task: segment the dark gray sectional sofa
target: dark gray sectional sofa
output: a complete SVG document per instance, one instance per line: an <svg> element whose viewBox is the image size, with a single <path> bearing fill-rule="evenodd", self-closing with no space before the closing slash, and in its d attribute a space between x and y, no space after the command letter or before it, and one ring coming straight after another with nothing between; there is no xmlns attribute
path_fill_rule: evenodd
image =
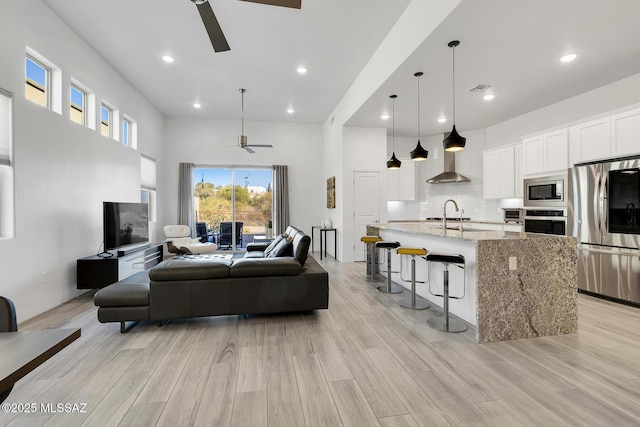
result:
<svg viewBox="0 0 640 427"><path fill-rule="evenodd" d="M124 322L142 320L164 321L169 319L217 315L274 313L328 309L329 287L328 273L312 258L307 258L310 241L309 236L290 225L285 233L288 237L275 242L271 247L250 245L244 259L220 259L213 255L185 255L173 257L160 263L148 271L138 273L102 289L95 294L94 302L98 307L98 321L103 322L121 322L121 332L126 331ZM278 246L279 257L274 256L274 246Z"/></svg>

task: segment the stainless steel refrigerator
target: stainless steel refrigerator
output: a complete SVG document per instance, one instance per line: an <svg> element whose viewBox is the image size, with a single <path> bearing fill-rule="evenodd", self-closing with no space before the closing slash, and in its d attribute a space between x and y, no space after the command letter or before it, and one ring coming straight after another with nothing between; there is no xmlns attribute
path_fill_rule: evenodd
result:
<svg viewBox="0 0 640 427"><path fill-rule="evenodd" d="M640 304L640 156L608 162L578 165L569 170L568 234L578 238L578 288L602 295Z"/></svg>

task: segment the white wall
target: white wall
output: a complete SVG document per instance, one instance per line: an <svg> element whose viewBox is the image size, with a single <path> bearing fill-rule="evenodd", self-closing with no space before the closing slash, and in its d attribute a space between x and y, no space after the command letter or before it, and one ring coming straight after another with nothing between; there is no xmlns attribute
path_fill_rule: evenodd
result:
<svg viewBox="0 0 640 427"><path fill-rule="evenodd" d="M343 177L342 191L344 195L342 202L344 204L342 228L338 230L339 247L338 252L338 259L344 262L352 262L354 258L354 244L362 236L355 236L353 215L354 209L353 177L355 171L379 172L380 178L380 222L386 222L386 196L387 192L386 183L386 152L387 130L382 128L343 127Z"/></svg>
<svg viewBox="0 0 640 427"><path fill-rule="evenodd" d="M19 321L23 321L76 296L76 259L98 253L102 240L102 202L106 200L121 201L140 201L139 152L101 136L97 132L71 122L68 113L70 80L73 76L94 91L98 103L104 97L138 122L138 146L140 151L157 159L162 164L162 116L96 53L39 0L3 0L0 15L0 86L14 94L15 238L0 240L0 266L3 276L0 286L0 295L11 298L16 305ZM24 99L25 55L27 44L62 69L62 116Z"/></svg>
<svg viewBox="0 0 640 427"><path fill-rule="evenodd" d="M288 165L289 175L290 223L310 234L312 225L319 225L324 217L326 179L323 175L323 161L322 126L311 124L297 124L245 121L245 134L248 138L249 144L272 144L274 148L255 148L256 154L251 154L233 144L240 132L241 124L240 120L223 120L170 117L165 120L165 157L167 161L163 167L159 177L166 189L167 201L163 207L167 224L175 224L178 216L178 166L181 161L199 165L222 166L257 166Z"/></svg>
<svg viewBox="0 0 640 427"><path fill-rule="evenodd" d="M522 136L543 131L550 128L563 125L582 120L614 110L640 103L640 74L635 75L542 108L486 128L487 149L502 145L519 141Z"/></svg>

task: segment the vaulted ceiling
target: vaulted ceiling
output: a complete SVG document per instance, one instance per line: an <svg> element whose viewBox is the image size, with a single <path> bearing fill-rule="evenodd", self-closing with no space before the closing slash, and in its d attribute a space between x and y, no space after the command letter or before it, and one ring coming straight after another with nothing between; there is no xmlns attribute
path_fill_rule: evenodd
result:
<svg viewBox="0 0 640 427"><path fill-rule="evenodd" d="M194 4L189 0L108 0L42 0L165 115L239 119L241 87L246 88L245 104L246 120L323 123L405 9L411 0L303 0L300 10L232 0L211 0L210 2L231 47L230 52L214 53ZM435 134L451 129L451 52L446 43L457 38L462 43L455 49L457 128L476 130L640 72L640 24L640 3L636 0L481 0L464 0L446 19L347 122L352 126L391 127L390 120L382 121L380 115L391 112L389 95L396 94L396 135L414 136L417 124L417 99L416 70L425 72L420 83L422 135ZM476 84L488 84L495 97L490 103L481 98L487 92L469 92ZM559 58L570 51L579 55L571 64L560 63ZM174 64L164 64L161 57L167 53L175 58ZM300 65L309 69L305 76L295 72ZM436 120L443 115L450 120L440 125ZM203 105L198 111L192 107L196 101Z"/></svg>

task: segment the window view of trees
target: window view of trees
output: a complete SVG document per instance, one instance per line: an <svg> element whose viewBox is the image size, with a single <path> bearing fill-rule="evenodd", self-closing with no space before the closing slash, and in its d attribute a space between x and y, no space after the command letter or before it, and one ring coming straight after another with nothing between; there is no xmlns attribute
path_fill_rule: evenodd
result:
<svg viewBox="0 0 640 427"><path fill-rule="evenodd" d="M271 182L265 185L252 185L245 179L244 185L235 185L235 218L232 220L233 186L228 184L220 185L202 180L196 183L194 191L195 200L194 204L196 212L196 221L206 223L209 230L218 231L221 223L233 220L243 222L243 234L264 234L267 224L272 218L272 186ZM236 171L236 175L242 175L243 171Z"/></svg>

